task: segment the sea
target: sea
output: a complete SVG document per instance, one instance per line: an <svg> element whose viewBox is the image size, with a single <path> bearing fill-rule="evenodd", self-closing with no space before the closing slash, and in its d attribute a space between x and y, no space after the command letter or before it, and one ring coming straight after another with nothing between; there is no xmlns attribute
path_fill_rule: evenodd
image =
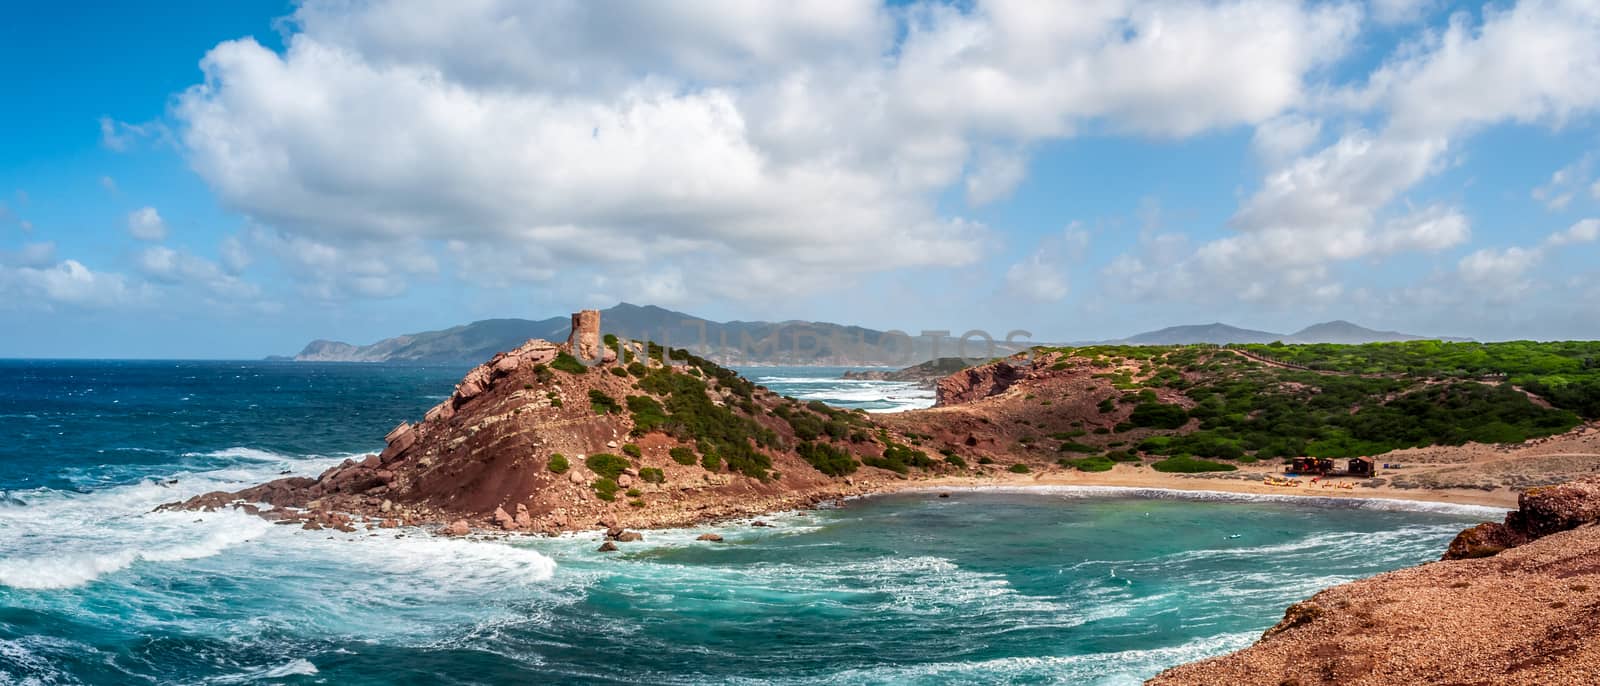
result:
<svg viewBox="0 0 1600 686"><path fill-rule="evenodd" d="M1246 647L1281 617L1285 607L1327 586L1435 559L1458 529L1501 514L1488 509L1376 501L1362 503L1102 488L989 489L913 492L843 501L819 510L773 514L762 529L740 522L654 532L612 554L599 553L596 531L553 538L445 539L420 530L344 533L280 526L237 512L152 512L156 505L293 474L308 475L380 447L383 433L445 398L465 369L316 363L126 361L0 361L0 615L0 684L1135 684L1168 667ZM793 397L880 412L926 406L932 395L914 385L840 380L838 368L750 368L746 375ZM724 535L721 545L693 540L705 531Z"/></svg>

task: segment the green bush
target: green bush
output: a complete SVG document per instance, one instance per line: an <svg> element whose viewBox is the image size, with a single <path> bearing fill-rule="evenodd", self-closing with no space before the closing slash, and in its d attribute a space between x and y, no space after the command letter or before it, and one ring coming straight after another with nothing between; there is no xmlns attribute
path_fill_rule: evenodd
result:
<svg viewBox="0 0 1600 686"><path fill-rule="evenodd" d="M631 433L641 436L652 431L660 429L665 426L668 420L665 410L659 402L648 396L635 396L627 396L625 401L630 412L634 427Z"/></svg>
<svg viewBox="0 0 1600 686"><path fill-rule="evenodd" d="M820 472L830 476L843 476L855 472L858 466L856 460L847 452L826 443L814 443L809 441L798 444L795 449L797 454Z"/></svg>
<svg viewBox="0 0 1600 686"><path fill-rule="evenodd" d="M983 465L990 465L996 463L992 458L985 456L979 458L978 464Z"/></svg>
<svg viewBox="0 0 1600 686"><path fill-rule="evenodd" d="M625 470L631 467L631 463L626 459L618 455L606 453L597 453L586 458L585 463L589 469L598 475L611 479L616 479Z"/></svg>
<svg viewBox="0 0 1600 686"><path fill-rule="evenodd" d="M628 371L621 367L612 367L608 369L614 376L621 377L628 377L629 375Z"/></svg>
<svg viewBox="0 0 1600 686"><path fill-rule="evenodd" d="M635 459L642 457L642 450L636 444L630 443L622 445L621 449L624 454Z"/></svg>
<svg viewBox="0 0 1600 686"><path fill-rule="evenodd" d="M664 483L665 479L664 471L659 468L651 467L642 467L639 471L640 479L645 482L657 484Z"/></svg>
<svg viewBox="0 0 1600 686"><path fill-rule="evenodd" d="M1153 464L1152 468L1158 471L1173 473L1193 473L1210 472L1233 471L1237 469L1235 466L1186 456L1173 456Z"/></svg>
<svg viewBox="0 0 1600 686"><path fill-rule="evenodd" d="M867 465L892 471L901 474L907 474L912 467L926 469L932 466L933 462L924 451L918 450L893 441L885 434L880 438L888 444L880 457L871 457L863 458L862 462Z"/></svg>
<svg viewBox="0 0 1600 686"><path fill-rule="evenodd" d="M1018 463L1011 465L1007 470L1012 473L1023 474L1028 473L1032 470L1025 464Z"/></svg>
<svg viewBox="0 0 1600 686"><path fill-rule="evenodd" d="M1064 468L1073 468L1087 472L1102 472L1111 470L1114 466L1114 461L1105 456L1091 456L1086 458L1073 459L1065 458L1058 460L1058 464Z"/></svg>
<svg viewBox="0 0 1600 686"><path fill-rule="evenodd" d="M568 471L570 466L566 457L560 453L555 453L550 456L547 466L549 471L558 474L562 474Z"/></svg>
<svg viewBox="0 0 1600 686"><path fill-rule="evenodd" d="M687 466L694 465L697 461L695 454L691 449L681 446L677 446L669 449L669 454L672 459L679 464Z"/></svg>
<svg viewBox="0 0 1600 686"><path fill-rule="evenodd" d="M1182 427L1188 420L1188 414L1182 406L1161 403L1153 400L1142 400L1135 408L1130 416L1129 420L1134 426L1164 429L1176 429Z"/></svg>
<svg viewBox="0 0 1600 686"><path fill-rule="evenodd" d="M588 368L580 362L577 358L566 352L560 352L550 364L551 367L557 370L577 375L585 374Z"/></svg>
<svg viewBox="0 0 1600 686"><path fill-rule="evenodd" d="M1123 450L1115 450L1106 453L1105 457L1110 460L1116 462L1138 462L1142 459L1137 455L1129 451Z"/></svg>
<svg viewBox="0 0 1600 686"><path fill-rule="evenodd" d="M946 463L955 468L960 469L966 469L968 466L964 459L956 455L947 455L944 459Z"/></svg>
<svg viewBox="0 0 1600 686"><path fill-rule="evenodd" d="M702 467L708 471L717 472L721 470L721 461L719 456L714 453L705 453L700 460Z"/></svg>
<svg viewBox="0 0 1600 686"><path fill-rule="evenodd" d="M617 492L620 488L614 479L610 478L600 478L595 481L592 486L595 492L600 499L606 501L613 501Z"/></svg>
<svg viewBox="0 0 1600 686"><path fill-rule="evenodd" d="M626 371L636 377L643 378L648 372L648 368L642 363L636 361L627 365Z"/></svg>
<svg viewBox="0 0 1600 686"><path fill-rule="evenodd" d="M588 391L591 408L595 414L618 414L622 412L622 407L616 400L604 392L597 389L592 389Z"/></svg>
<svg viewBox="0 0 1600 686"><path fill-rule="evenodd" d="M534 366L532 370L538 382L542 384L548 384L553 378L553 374L547 365L541 363Z"/></svg>
<svg viewBox="0 0 1600 686"><path fill-rule="evenodd" d="M1097 408L1100 413L1104 414L1114 412L1116 405L1114 399L1110 398L1102 399L1097 405Z"/></svg>
<svg viewBox="0 0 1600 686"><path fill-rule="evenodd" d="M1058 452L1067 452L1090 453L1096 452L1100 449L1092 446L1071 441L1064 441L1058 448Z"/></svg>

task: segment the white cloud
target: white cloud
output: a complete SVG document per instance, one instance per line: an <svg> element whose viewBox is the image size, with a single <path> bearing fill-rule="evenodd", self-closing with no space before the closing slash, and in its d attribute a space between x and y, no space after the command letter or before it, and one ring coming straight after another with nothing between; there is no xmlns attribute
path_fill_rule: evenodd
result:
<svg viewBox="0 0 1600 686"><path fill-rule="evenodd" d="M1535 188L1531 192L1531 197L1545 205L1549 209L1555 211L1566 209L1588 181L1594 158L1592 154L1587 154L1577 160L1553 173L1547 183Z"/></svg>
<svg viewBox="0 0 1600 686"><path fill-rule="evenodd" d="M60 305L88 308L107 308L133 303L148 297L145 289L120 274L92 271L76 260L69 259L49 266L0 266L0 290L6 304L15 307L38 307L49 308Z"/></svg>
<svg viewBox="0 0 1600 686"><path fill-rule="evenodd" d="M1271 170L1229 223L1238 233L1200 246L1192 258L1167 263L1148 256L1131 256L1105 272L1113 288L1177 299L1208 297L1295 302L1327 293L1332 267L1341 262L1414 250L1435 251L1463 243L1469 235L1467 220L1456 209L1439 206L1412 212L1395 207L1404 194L1451 162L1448 155L1458 140L1486 126L1508 121L1559 126L1572 117L1600 109L1600 30L1600 4L1529 0L1508 9L1487 7L1479 24L1467 13L1456 14L1443 31L1424 31L1422 38L1401 48L1360 87L1335 92L1320 102L1360 114L1382 113L1382 127L1353 128L1328 145ZM1488 261L1512 259L1496 252L1468 263L1486 273ZM1142 279L1141 285L1118 283L1118 279Z"/></svg>
<svg viewBox="0 0 1600 686"><path fill-rule="evenodd" d="M163 246L151 246L144 249L136 260L140 271L153 280L167 285L201 289L204 294L229 301L243 301L255 299L261 294L260 288L227 272L210 260Z"/></svg>
<svg viewBox="0 0 1600 686"><path fill-rule="evenodd" d="M1561 247L1583 243L1591 243L1600 238L1600 219L1591 219L1581 220L1565 230L1551 235L1546 241L1546 245L1553 247Z"/></svg>
<svg viewBox="0 0 1600 686"><path fill-rule="evenodd" d="M250 253L238 236L230 235L223 238L219 245L219 254L222 264L229 273L236 274L240 273L252 263L253 259Z"/></svg>
<svg viewBox="0 0 1600 686"><path fill-rule="evenodd" d="M1090 240L1089 234L1075 223L1058 234L1043 237L1034 251L1010 267L1005 274L1006 288L1011 295L1028 300L1043 302L1061 301L1070 293L1069 270L1073 264L1081 260Z"/></svg>
<svg viewBox="0 0 1600 686"><path fill-rule="evenodd" d="M988 230L972 220L940 214L938 195L961 182L975 205L1003 196L1024 177L1027 145L1092 126L1167 138L1271 119L1304 98L1307 74L1342 56L1360 22L1356 5L1245 0L1210 3L1134 2L1058 5L1005 1L981 2L964 11L931 3L891 9L876 1L825 3L539 3L311 2L298 8L282 55L247 39L219 44L201 62L207 81L181 94L175 107L185 154L223 201L288 236L356 250L393 250L419 241L456 240L479 258L470 277L508 284L555 270L658 270L703 276L708 294L760 298L813 284L822 289L883 269L969 265L981 255ZM392 294L395 284L384 280L363 291ZM724 273L747 275L741 283L724 283Z"/></svg>
<svg viewBox="0 0 1600 686"><path fill-rule="evenodd" d="M1259 159L1275 167L1294 157L1316 143L1321 133L1322 121L1297 114L1290 114L1264 121L1257 126L1251 142L1253 151Z"/></svg>
<svg viewBox="0 0 1600 686"><path fill-rule="evenodd" d="M979 156L976 166L967 176L965 181L967 202L974 206L984 205L1008 196L1025 177L1027 172L1026 161L1019 153L992 151Z"/></svg>
<svg viewBox="0 0 1600 686"><path fill-rule="evenodd" d="M149 122L142 124L131 124L106 117L100 117L99 122L102 146L116 152L125 152L131 149L141 141L146 140L170 141L170 134L165 125L159 122Z"/></svg>
<svg viewBox="0 0 1600 686"><path fill-rule="evenodd" d="M147 206L131 212L128 216L127 224L130 235L139 240L152 241L159 241L164 240L167 234L167 226L155 208Z"/></svg>
<svg viewBox="0 0 1600 686"><path fill-rule="evenodd" d="M99 182L102 188L109 193L114 194L118 193L118 187L116 182L110 175L102 175L99 180Z"/></svg>

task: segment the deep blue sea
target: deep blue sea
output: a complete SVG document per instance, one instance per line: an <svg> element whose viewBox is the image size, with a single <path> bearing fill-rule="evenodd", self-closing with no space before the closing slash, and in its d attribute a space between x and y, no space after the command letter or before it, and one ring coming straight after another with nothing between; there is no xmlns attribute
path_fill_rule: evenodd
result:
<svg viewBox="0 0 1600 686"><path fill-rule="evenodd" d="M418 531L344 534L274 525L239 513L151 513L156 504L290 474L312 474L350 455L376 450L385 431L445 398L464 369L248 362L0 362L0 562L0 684L535 684L539 683L764 684L1136 683L1168 666L1244 647L1280 618L1284 607L1328 585L1433 559L1462 525L1496 515L1484 510L1179 497L1090 489L913 493L848 501L833 509L768 517L773 529L737 525L653 532L618 555L599 555L595 533L552 539L446 540ZM752 369L747 374L785 394L884 411L927 403L914 387L827 379L840 370ZM708 529L729 540L718 546L691 540Z"/></svg>

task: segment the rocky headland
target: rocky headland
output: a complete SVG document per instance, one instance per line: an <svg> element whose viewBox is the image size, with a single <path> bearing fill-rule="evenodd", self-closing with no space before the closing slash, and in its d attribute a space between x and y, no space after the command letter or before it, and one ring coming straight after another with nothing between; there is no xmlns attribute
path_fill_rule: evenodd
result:
<svg viewBox="0 0 1600 686"><path fill-rule="evenodd" d="M1587 685L1600 683L1600 581L1600 482L1599 476L1557 486L1529 489L1503 523L1479 525L1460 534L1440 561L1329 588L1287 609L1286 616L1253 646L1231 654L1170 669L1148 683L1160 686L1184 684L1341 685L1420 684Z"/></svg>

